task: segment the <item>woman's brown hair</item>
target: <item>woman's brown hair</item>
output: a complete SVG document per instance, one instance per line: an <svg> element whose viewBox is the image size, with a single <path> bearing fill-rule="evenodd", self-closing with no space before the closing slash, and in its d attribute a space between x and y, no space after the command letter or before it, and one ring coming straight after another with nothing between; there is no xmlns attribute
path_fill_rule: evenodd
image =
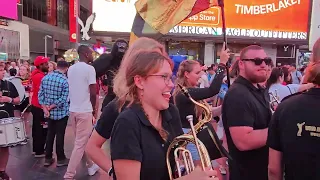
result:
<svg viewBox="0 0 320 180"><path fill-rule="evenodd" d="M303 84L307 83L310 78L310 68L316 63L320 62L320 37L315 43L313 47L312 54L311 56L309 65L306 67L305 71L305 75L303 79Z"/></svg>
<svg viewBox="0 0 320 180"><path fill-rule="evenodd" d="M172 71L174 65L172 61L165 52L165 54L158 50L139 50L127 56L125 61L127 62L126 67L119 70L117 74L121 77L124 77L124 81L120 82L116 82L123 78L115 79L115 88L119 90L115 92L115 93L118 98L119 106L119 112L122 108L124 106L125 102L129 102L128 107L134 103L138 103L142 105L140 99L138 89L134 82L134 77L138 75L144 78L159 71L164 62L169 62ZM155 127L158 131L161 136L164 140L167 140L168 134L164 129L160 129ZM116 86L121 84L122 82L121 89ZM148 117L146 113L144 114Z"/></svg>
<svg viewBox="0 0 320 180"><path fill-rule="evenodd" d="M179 84L183 86L188 88L191 86L188 82L188 81L185 76L186 71L187 72L191 73L195 65L199 65L201 64L197 61L193 60L186 60L182 62L181 62L178 69L177 76L175 82L175 87L173 93L173 98L175 105L176 103L176 96L181 92L181 88L177 85ZM198 119L200 117L202 113L202 109L200 107L196 106L195 107L195 111ZM203 103L205 102L200 101Z"/></svg>
<svg viewBox="0 0 320 180"><path fill-rule="evenodd" d="M140 37L142 38L137 39L133 44L129 46L129 48L125 54L118 70L118 72L124 72L127 68L128 64L131 60L130 56L134 54L136 52L140 50L155 50L161 52L164 56L168 56L163 45L162 45L158 42L156 40L144 37ZM113 82L113 90L115 94L121 94L122 90L126 88L126 85L122 82L126 82L126 78L123 73L116 73L115 71L115 76ZM125 102L120 102L120 107L122 107L123 106ZM121 108L119 108L120 112Z"/></svg>
<svg viewBox="0 0 320 180"><path fill-rule="evenodd" d="M307 81L308 83L312 83L318 85L320 85L320 61L313 63L309 68L309 75Z"/></svg>

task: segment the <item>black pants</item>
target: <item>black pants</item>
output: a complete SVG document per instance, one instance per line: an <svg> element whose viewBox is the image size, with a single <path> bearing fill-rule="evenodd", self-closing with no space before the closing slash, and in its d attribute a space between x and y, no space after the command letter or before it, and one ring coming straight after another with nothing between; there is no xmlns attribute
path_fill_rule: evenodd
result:
<svg viewBox="0 0 320 180"><path fill-rule="evenodd" d="M48 132L46 142L46 159L51 159L52 157L53 147L55 136L56 138L56 149L57 159L58 161L63 160L66 158L64 151L64 144L65 132L68 120L68 116L65 117L59 120L56 120L48 119Z"/></svg>
<svg viewBox="0 0 320 180"><path fill-rule="evenodd" d="M44 154L44 150L47 133L47 129L45 128L43 128L42 124L44 121L44 113L42 109L38 107L32 106L31 112L33 116L32 134L33 142L33 153L34 151L36 155L40 155Z"/></svg>

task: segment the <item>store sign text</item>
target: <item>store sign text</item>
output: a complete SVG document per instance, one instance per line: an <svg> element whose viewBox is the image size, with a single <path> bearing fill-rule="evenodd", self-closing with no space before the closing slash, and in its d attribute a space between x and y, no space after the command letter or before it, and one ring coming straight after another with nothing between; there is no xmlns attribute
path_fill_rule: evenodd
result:
<svg viewBox="0 0 320 180"><path fill-rule="evenodd" d="M227 35L230 36L245 37L266 38L270 38L291 39L299 39L303 40L307 39L307 33L303 32L289 32L279 31L263 30L249 29L231 28L227 28ZM202 35L206 35L221 36L222 34L222 28L214 27L208 27L188 26L177 26L175 27L169 31L169 34L181 34Z"/></svg>
<svg viewBox="0 0 320 180"><path fill-rule="evenodd" d="M281 0L276 3L266 4L260 5L256 5L246 6L248 5L235 4L237 14L250 14L254 15L259 14L265 14L279 11L283 9L288 8L295 5L296 4L300 4L300 0Z"/></svg>

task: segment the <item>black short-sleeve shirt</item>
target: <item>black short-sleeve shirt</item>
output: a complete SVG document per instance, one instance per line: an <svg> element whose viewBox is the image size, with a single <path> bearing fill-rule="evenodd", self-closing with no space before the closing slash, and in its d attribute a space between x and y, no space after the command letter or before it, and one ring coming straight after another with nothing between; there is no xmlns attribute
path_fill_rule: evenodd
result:
<svg viewBox="0 0 320 180"><path fill-rule="evenodd" d="M0 90L2 94L2 96L7 96L11 98L15 98L19 96L19 95L15 87L11 82L3 80L0 80ZM8 115L3 111L9 112L8 113L10 117L14 117L14 105L11 103L4 103L4 106L2 107L0 107L0 119L3 118L7 118Z"/></svg>
<svg viewBox="0 0 320 180"><path fill-rule="evenodd" d="M269 106L269 96L266 90L259 86L257 88L249 81L241 76L239 76L234 82L226 94L222 108L222 118L226 134L229 151L234 160L235 161L230 161L230 180L236 180L240 179L251 180L268 180L268 147L266 146L256 149L248 151L240 151L235 145L231 137L229 127L246 126L252 127L255 130L268 128L271 117L271 112Z"/></svg>
<svg viewBox="0 0 320 180"><path fill-rule="evenodd" d="M146 117L140 105L134 104L121 112L114 125L111 137L111 157L112 161L120 159L134 160L141 162L140 180L167 180L169 179L166 161L166 154L168 147L174 138L182 134L183 133L178 111L174 105L170 104L169 109L161 111L162 119L162 127L169 133L168 140L165 142L161 137L158 131L154 128ZM173 162L174 158L171 158L171 162ZM114 174L114 179L116 179L116 174Z"/></svg>
<svg viewBox="0 0 320 180"><path fill-rule="evenodd" d="M320 88L314 88L305 93L294 95L282 101L280 105L276 109L269 127L267 145L271 148L283 153L283 158L285 173L285 179L294 180L320 180L320 155L319 157L320 149L320 112L319 114L320 106Z"/></svg>
<svg viewBox="0 0 320 180"><path fill-rule="evenodd" d="M106 139L109 139L111 135L112 129L117 118L119 114L117 103L117 99L115 99L111 101L107 106L103 107L103 109L100 117L96 124L95 129L99 135Z"/></svg>

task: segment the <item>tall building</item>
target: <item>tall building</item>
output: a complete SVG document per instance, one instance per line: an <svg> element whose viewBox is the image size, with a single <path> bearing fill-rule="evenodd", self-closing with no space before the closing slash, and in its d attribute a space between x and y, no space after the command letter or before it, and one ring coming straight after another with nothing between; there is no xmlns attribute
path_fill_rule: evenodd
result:
<svg viewBox="0 0 320 180"><path fill-rule="evenodd" d="M69 12L69 2L76 2L80 3L79 16L84 22L91 13L91 8L92 0L26 0L22 0L22 22L28 25L30 29L29 33L30 43L30 59L33 60L36 56L45 54L45 50L47 50L47 56L53 59L63 55L65 51L76 46L69 41L69 16L71 15Z"/></svg>

